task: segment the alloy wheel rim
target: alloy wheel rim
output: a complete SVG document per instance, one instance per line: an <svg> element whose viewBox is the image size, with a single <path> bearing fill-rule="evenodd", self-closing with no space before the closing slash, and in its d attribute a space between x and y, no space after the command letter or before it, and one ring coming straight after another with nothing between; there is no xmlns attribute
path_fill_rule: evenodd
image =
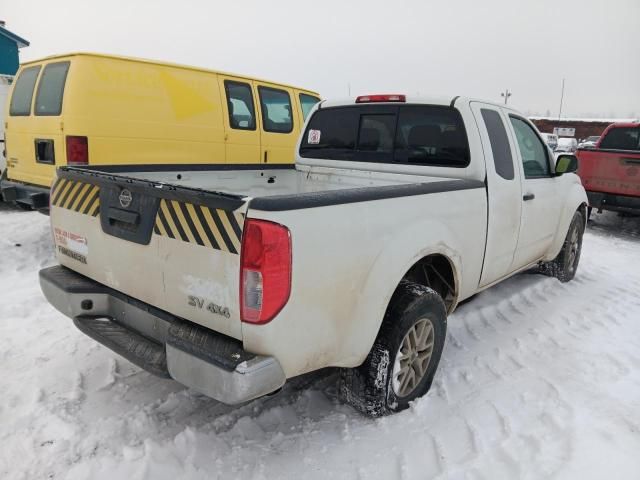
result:
<svg viewBox="0 0 640 480"><path fill-rule="evenodd" d="M569 267L574 269L576 259L578 254L579 247L578 236L578 230L574 229L571 234L569 245L570 249L569 250Z"/></svg>
<svg viewBox="0 0 640 480"><path fill-rule="evenodd" d="M404 337L395 359L392 374L392 384L395 394L399 397L405 397L411 394L421 382L429 366L433 351L435 334L431 320L424 318L417 321L409 330Z"/></svg>

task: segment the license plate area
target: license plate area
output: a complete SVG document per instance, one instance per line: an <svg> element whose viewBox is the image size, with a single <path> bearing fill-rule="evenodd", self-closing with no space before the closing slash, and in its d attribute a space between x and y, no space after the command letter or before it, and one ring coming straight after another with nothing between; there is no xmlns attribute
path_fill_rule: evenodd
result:
<svg viewBox="0 0 640 480"><path fill-rule="evenodd" d="M125 240L144 245L149 244L154 226L160 198L151 197L136 189L117 186L111 187L102 187L100 191L101 217L101 226L103 231L108 234Z"/></svg>

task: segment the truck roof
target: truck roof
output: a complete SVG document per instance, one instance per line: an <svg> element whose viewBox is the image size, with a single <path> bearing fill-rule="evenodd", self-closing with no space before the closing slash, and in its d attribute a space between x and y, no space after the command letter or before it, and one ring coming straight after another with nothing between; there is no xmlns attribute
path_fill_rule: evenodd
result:
<svg viewBox="0 0 640 480"><path fill-rule="evenodd" d="M156 60L108 54L88 52L69 52L71 53L57 54L23 62L22 65L26 66L56 59L65 59L70 57L79 56L107 58L112 59L165 66L196 71L219 74L254 80L283 86L320 96L317 92L307 89L271 80L264 79L251 76L193 66Z"/></svg>
<svg viewBox="0 0 640 480"><path fill-rule="evenodd" d="M615 122L617 123L613 123L607 127L607 130L615 128L631 128L638 127L640 126L640 122Z"/></svg>
<svg viewBox="0 0 640 480"><path fill-rule="evenodd" d="M439 105L446 106L452 106L460 102L464 103L473 102L479 102L508 110L521 116L521 113L510 107L500 103L470 97L437 95L435 96L409 95L405 95L406 101L403 103L412 104ZM356 105L356 97L344 97L335 99L325 100L321 103L321 108ZM396 104L400 102L380 102L378 103Z"/></svg>

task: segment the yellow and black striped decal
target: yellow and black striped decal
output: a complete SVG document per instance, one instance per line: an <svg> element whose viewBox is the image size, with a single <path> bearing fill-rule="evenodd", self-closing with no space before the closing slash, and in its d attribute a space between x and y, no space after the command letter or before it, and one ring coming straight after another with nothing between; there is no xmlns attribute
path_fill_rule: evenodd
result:
<svg viewBox="0 0 640 480"><path fill-rule="evenodd" d="M244 220L244 214L173 200L161 199L154 228L156 234L232 253L239 254Z"/></svg>
<svg viewBox="0 0 640 480"><path fill-rule="evenodd" d="M88 183L59 178L56 182L51 190L51 205L96 217L100 211L99 187Z"/></svg>

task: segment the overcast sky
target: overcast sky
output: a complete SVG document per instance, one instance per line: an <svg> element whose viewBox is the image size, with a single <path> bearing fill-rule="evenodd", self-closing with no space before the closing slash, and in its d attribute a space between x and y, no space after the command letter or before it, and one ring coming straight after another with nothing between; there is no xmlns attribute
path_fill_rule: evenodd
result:
<svg viewBox="0 0 640 480"><path fill-rule="evenodd" d="M640 0L479 0L309 1L247 0L237 1L155 0L3 0L0 16L11 30L29 40L32 46L20 50L22 61L69 51L92 51L158 59L252 75L318 90L324 98L359 94L384 92L431 95L467 95L500 102L500 92L507 88L514 93L508 102L527 114L558 114L562 77L566 79L563 116L640 117Z"/></svg>

